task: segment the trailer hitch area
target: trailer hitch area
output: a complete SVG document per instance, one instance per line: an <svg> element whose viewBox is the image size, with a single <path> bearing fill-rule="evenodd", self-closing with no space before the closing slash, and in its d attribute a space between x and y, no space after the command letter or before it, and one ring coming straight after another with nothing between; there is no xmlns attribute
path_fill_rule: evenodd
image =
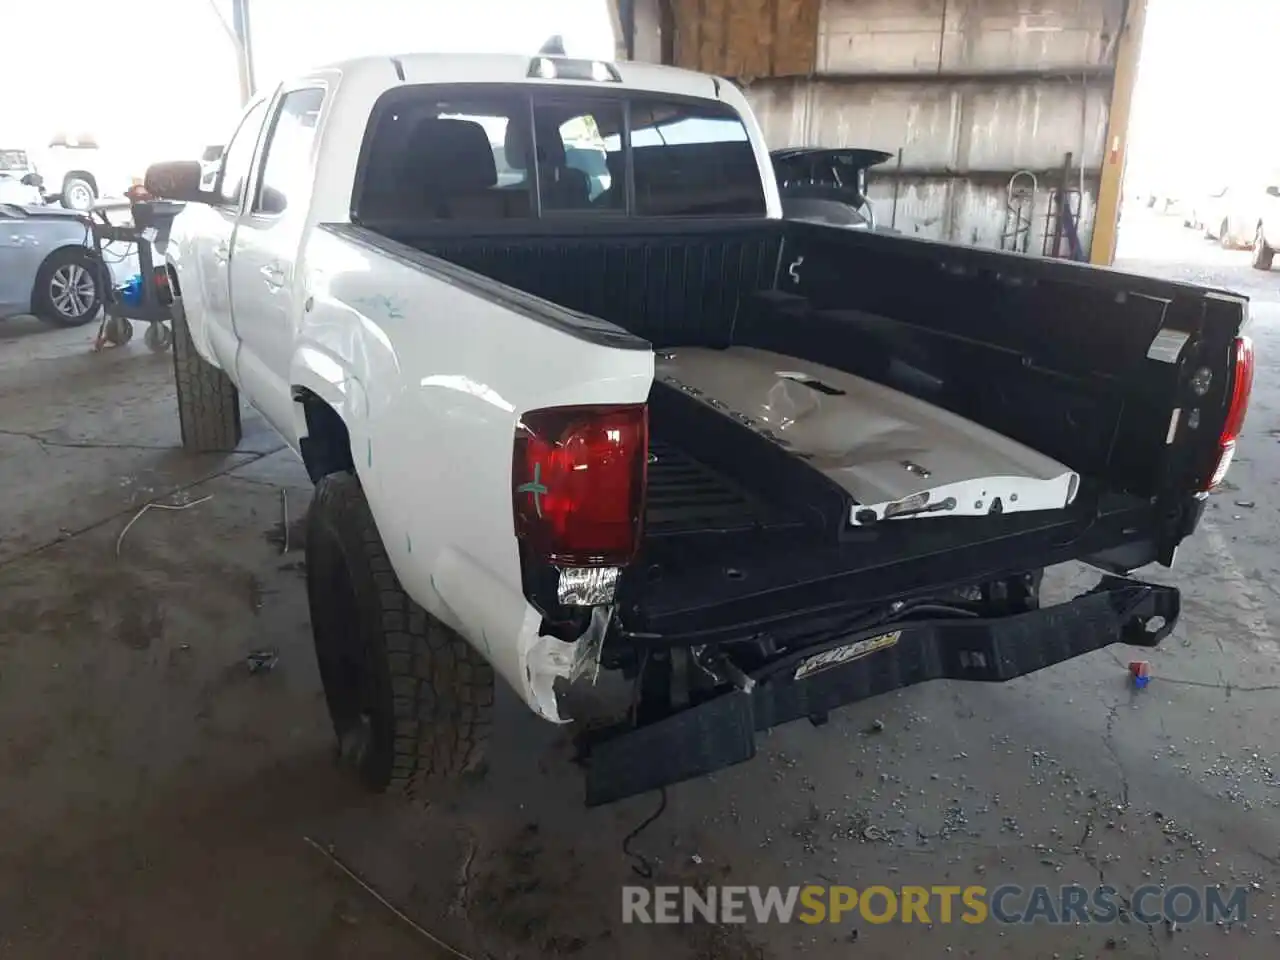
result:
<svg viewBox="0 0 1280 960"><path fill-rule="evenodd" d="M695 777L753 758L757 733L799 718L822 722L832 709L923 682L940 679L1003 683L1119 642L1153 648L1174 629L1180 613L1180 595L1176 588L1105 575L1095 588L1063 604L992 618L969 617L891 622L782 653L709 698L650 720L593 731L590 742L579 745L586 765L586 804L593 807Z"/></svg>

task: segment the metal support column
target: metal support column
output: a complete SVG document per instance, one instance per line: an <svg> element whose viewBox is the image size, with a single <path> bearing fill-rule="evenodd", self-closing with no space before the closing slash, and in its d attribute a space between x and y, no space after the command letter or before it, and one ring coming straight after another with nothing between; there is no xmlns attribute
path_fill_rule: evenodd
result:
<svg viewBox="0 0 1280 960"><path fill-rule="evenodd" d="M1121 196L1133 96L1137 75L1148 0L1128 0L1122 28L1116 42L1113 86L1106 139L1106 148L1101 175L1092 239L1090 261L1095 264L1109 265L1114 261L1119 222Z"/></svg>
<svg viewBox="0 0 1280 960"><path fill-rule="evenodd" d="M253 63L249 9L249 0L232 0L233 16L233 26L236 42L237 63L242 105L247 104L256 89L253 71Z"/></svg>

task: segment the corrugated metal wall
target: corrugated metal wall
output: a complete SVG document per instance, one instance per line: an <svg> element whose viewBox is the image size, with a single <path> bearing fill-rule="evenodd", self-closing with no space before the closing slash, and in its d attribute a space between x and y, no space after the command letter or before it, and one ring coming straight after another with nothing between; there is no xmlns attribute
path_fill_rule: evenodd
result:
<svg viewBox="0 0 1280 960"><path fill-rule="evenodd" d="M881 222L911 234L995 247L1014 245L1037 254L1053 248L1054 223L1046 223L1063 182L1066 154L1071 153L1068 202L1080 213L1079 242L1087 252L1105 145L1115 46L1125 12L1126 0L824 0L819 20L816 72L812 78L770 78L751 81L745 87L771 145L861 146L902 152L900 168L894 160L872 171L870 194ZM1015 237L1016 220L1008 201L1010 178L1025 169L1038 184L1033 204L1022 198L1023 214L1030 213L1030 232ZM1057 249L1064 255L1070 250L1067 233ZM1015 185L1020 190L1033 182L1024 174Z"/></svg>

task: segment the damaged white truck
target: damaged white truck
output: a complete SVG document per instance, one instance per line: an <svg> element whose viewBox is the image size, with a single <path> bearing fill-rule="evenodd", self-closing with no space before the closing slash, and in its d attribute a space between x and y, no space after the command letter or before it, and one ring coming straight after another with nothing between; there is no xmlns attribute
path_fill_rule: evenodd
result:
<svg viewBox="0 0 1280 960"><path fill-rule="evenodd" d="M1169 564L1229 465L1248 402L1253 366L1244 297L1070 264L782 219L768 149L742 95L731 83L674 69L549 57L417 55L353 60L294 79L247 109L205 191L197 161L156 165L147 175L151 192L184 202L166 247L177 316L175 359L183 440L190 449L233 449L240 437L239 391L300 455L317 487L307 526L307 581L318 662L339 743L371 787L419 789L476 763L489 727L496 673L543 719L573 721L576 689L612 674L630 684L615 721L582 737L588 804L607 802L751 758L758 731L933 678L1003 682L1116 642L1156 645L1178 620L1178 590L1125 576L1149 562ZM1076 559L1104 571L1096 588L1060 605L1039 605L1041 570Z"/></svg>

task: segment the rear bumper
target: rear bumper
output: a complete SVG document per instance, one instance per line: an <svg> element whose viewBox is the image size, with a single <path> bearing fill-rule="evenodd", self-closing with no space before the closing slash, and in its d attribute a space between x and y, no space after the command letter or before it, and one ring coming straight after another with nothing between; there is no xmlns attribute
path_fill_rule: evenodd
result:
<svg viewBox="0 0 1280 960"><path fill-rule="evenodd" d="M587 806L595 806L712 772L754 757L756 733L802 717L821 723L831 709L901 688L936 679L1004 682L1119 642L1149 647L1157 644L1174 628L1181 608L1178 589L1108 576L1089 592L1063 604L1011 616L989 619L954 619L886 624L784 657L757 672L742 688L720 695L645 726L605 731L585 747Z"/></svg>

